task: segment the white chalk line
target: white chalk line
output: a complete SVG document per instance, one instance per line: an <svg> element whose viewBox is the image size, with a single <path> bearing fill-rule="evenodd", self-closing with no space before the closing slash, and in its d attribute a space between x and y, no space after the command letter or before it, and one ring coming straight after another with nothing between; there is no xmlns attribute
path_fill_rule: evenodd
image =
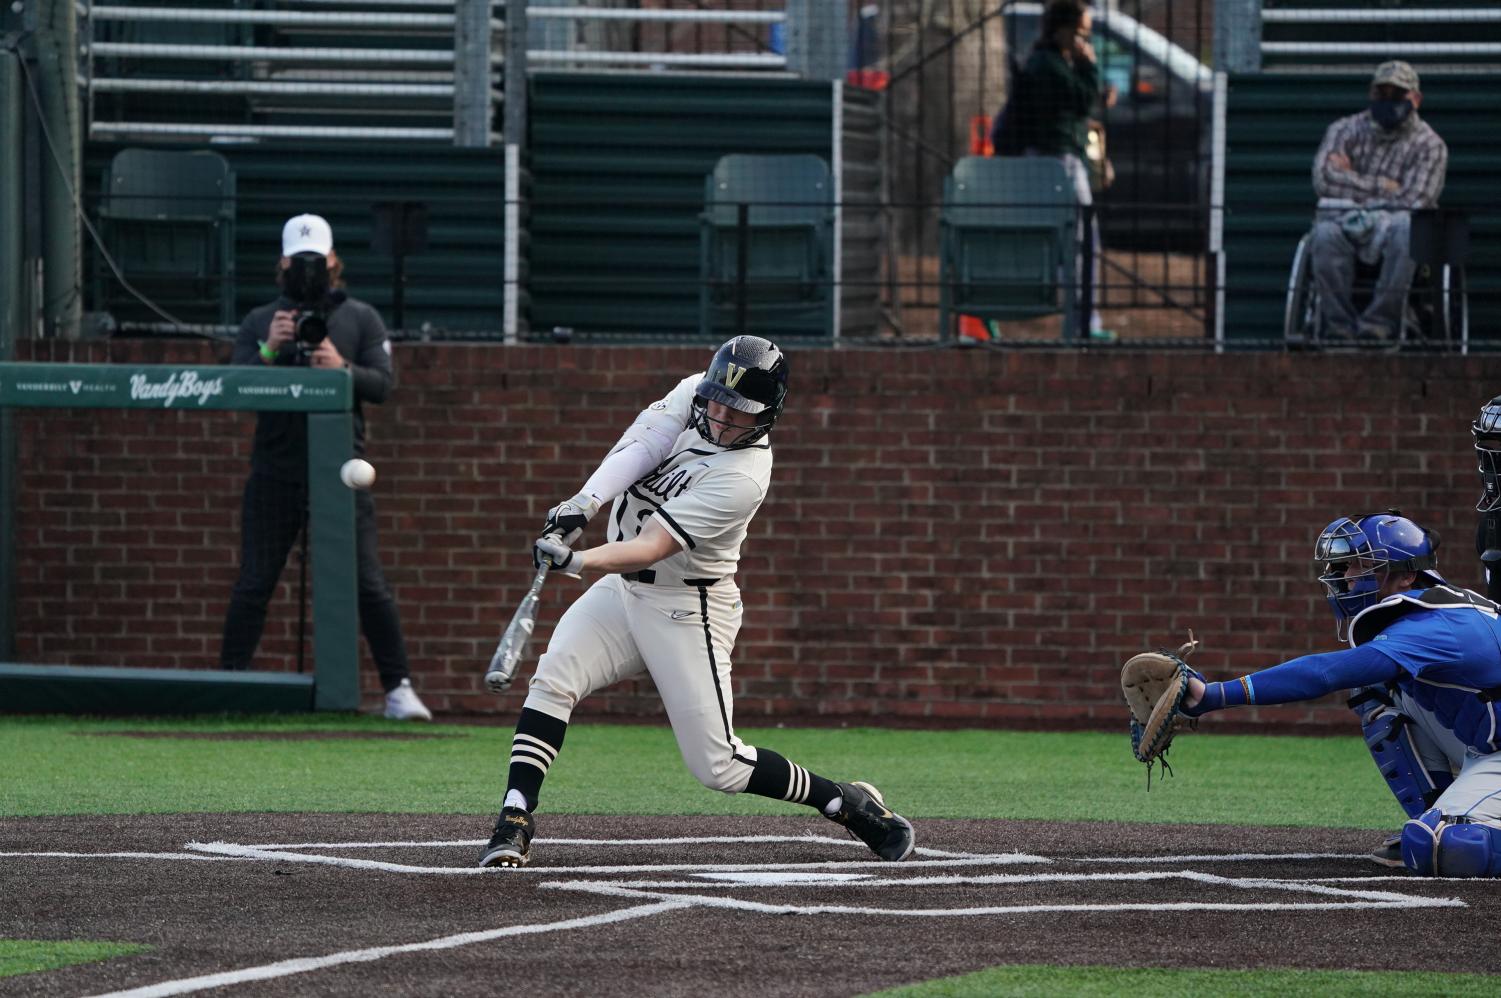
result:
<svg viewBox="0 0 1501 998"><path fill-rule="evenodd" d="M212 854L278 862L297 862L355 869L419 875L487 876L667 873L705 871L750 872L767 870L767 863L722 864L694 863L554 867L527 866L518 868L490 869L473 866L419 866L382 861L253 847L224 842L205 843L189 842L184 848ZM988 856L966 856L948 859L904 861L903 867L959 867L1050 863L1046 858L1017 853ZM819 861L774 864L777 870L842 870L890 867L887 861L870 860Z"/></svg>
<svg viewBox="0 0 1501 998"><path fill-rule="evenodd" d="M94 998L160 998L255 981L264 981L351 963L371 962L404 953L445 950L506 937L592 927L656 915L668 911L692 906L690 902L664 898L661 902L605 913L543 924L523 924L441 937L417 943L342 951L318 957L297 958L253 967L181 979L100 995Z"/></svg>
<svg viewBox="0 0 1501 998"><path fill-rule="evenodd" d="M1402 882L1414 886L1432 883L1474 883L1477 878L1422 876L1411 874L1386 875L1335 877L1282 878L1270 878L1290 882L1315 883L1333 883L1348 882L1353 883Z"/></svg>
<svg viewBox="0 0 1501 998"><path fill-rule="evenodd" d="M1116 864L1174 864L1184 862L1222 862L1300 860L1366 860L1370 858L1368 853L1238 853L1234 854L1184 854L1126 857L1072 857L1070 861L1085 863Z"/></svg>
<svg viewBox="0 0 1501 998"><path fill-rule="evenodd" d="M958 885L1014 885L1048 883L1087 883L1183 880L1244 890L1270 890L1350 899L1356 907L1464 907L1464 903L1455 899L1434 899L1382 891L1356 890L1327 886L1323 884L1259 878L1231 878L1196 871L1184 870L1171 872L1153 871L1112 874L1064 873L1002 874L861 880L836 884L796 881L779 886L794 887L902 888ZM651 892L669 885L649 883L577 881L551 881L540 886L552 889L574 890L624 897L672 897L685 895L659 895ZM995 911L1074 910L1096 910L1096 905L1067 905L1063 907L1001 906ZM848 908L835 906L826 910L853 913L913 914L913 909ZM689 882L670 884L674 887L717 887L758 886L742 884L707 884ZM1265 902L1248 904L1230 903L1228 908L1213 908L1208 910L1264 909ZM783 904L777 910L823 912L826 906L809 907ZM977 909L938 909L950 913L984 913ZM1319 903L1303 903L1291 907L1319 908ZM1107 904L1097 910L1129 910ZM1159 906L1144 903L1143 910ZM1160 906L1172 910L1174 902Z"/></svg>
<svg viewBox="0 0 1501 998"><path fill-rule="evenodd" d="M224 855L207 855L200 853L162 852L138 852L126 851L104 852L28 851L0 851L0 858L74 858L97 859L148 859L222 862L240 860L244 857Z"/></svg>
<svg viewBox="0 0 1501 998"><path fill-rule="evenodd" d="M1189 880L1246 889L1262 888L1402 903L1415 899L1408 895L1382 891L1361 891L1322 886L1328 882L1324 877L1305 880L1285 878L1229 878L1195 871L1146 871L1126 873L1061 873L950 875L889 878L854 875L832 875L824 879L815 874L792 874L788 880L775 879L775 872L753 880L738 879L732 874L703 873L698 875L701 879L677 881L608 881L607 886L643 890L689 888L792 887L915 888L967 885L1002 886L1051 883L1090 883ZM600 885L598 881L565 881L550 882L542 886L559 889L586 889ZM1365 883L1367 878L1348 878Z"/></svg>
<svg viewBox="0 0 1501 998"><path fill-rule="evenodd" d="M533 840L536 844L571 846L651 846L707 844L772 844L783 843L845 846L859 850L868 848L864 843L846 836L836 837L806 834L799 835L710 836L616 839L539 837ZM473 848L487 846L488 839L460 840L399 840L376 842L326 842L246 844L247 848L270 851L277 850L419 848ZM968 858L988 855L917 846L913 854L943 858Z"/></svg>
<svg viewBox="0 0 1501 998"><path fill-rule="evenodd" d="M939 918L1069 913L1196 911L1241 912L1286 912L1465 907L1464 901L1330 886L1333 882L1413 879L1405 877L1351 878L1235 878L1189 870L1109 873L945 874L894 877L855 872L865 868L892 870L893 864L872 860L783 864L661 864L550 868L526 867L521 870L554 875L688 873L700 879L684 881L639 880L615 882L576 879L540 882L538 886L643 902L619 911L538 925L520 925L442 937L419 943L365 948L180 979L113 993L100 998L156 998L305 973L343 964L374 961L405 953L447 949L512 936L589 927L698 907L762 914L848 915ZM739 897L691 893L657 893L664 890L770 886L910 889L956 885L1008 885L1180 880L1240 889L1310 894L1324 899L1307 901L1052 903L945 908L889 908L861 905L763 903ZM305 863L393 872L507 876L521 871L464 867L424 867L293 851L300 848L459 847L481 842L436 842L424 843L318 843L248 846L224 842L186 844L187 853L0 853L75 858L199 859ZM812 836L716 837L654 840L543 840L555 845L682 845L704 843L796 843L846 844L845 840ZM1051 863L1049 858L1019 853L987 855L934 851L949 858L907 861L900 866L904 870ZM1366 858L1359 854L1242 854L1172 857L1084 857L1082 862L1147 863Z"/></svg>
<svg viewBox="0 0 1501 998"><path fill-rule="evenodd" d="M811 843L864 846L850 839L811 835L702 836L662 838L610 839L537 837L534 842L558 845L604 845L609 846L632 845L735 844L784 843ZM245 844L251 848L270 850L344 849L477 847L487 846L488 839L458 840L403 840L364 842L321 842Z"/></svg>
<svg viewBox="0 0 1501 998"><path fill-rule="evenodd" d="M1448 907L1467 907L1464 902L1453 899L1404 898L1400 901L1369 900L1285 903L1281 902L1232 903L1228 902L1092 903L1040 904L929 909L887 908L865 906L769 904L743 899L690 894L668 895L620 887L601 882L546 882L541 887L569 889L606 896L634 899L658 899L677 898L704 907L728 909L762 914L851 915L940 918L1070 912L1083 913L1189 911L1258 912L1281 911L1319 911Z"/></svg>

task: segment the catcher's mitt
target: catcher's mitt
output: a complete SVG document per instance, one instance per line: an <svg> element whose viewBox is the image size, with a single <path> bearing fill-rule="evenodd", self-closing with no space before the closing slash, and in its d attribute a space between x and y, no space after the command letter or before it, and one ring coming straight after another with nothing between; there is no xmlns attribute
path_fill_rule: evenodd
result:
<svg viewBox="0 0 1501 998"><path fill-rule="evenodd" d="M1160 762L1166 773L1171 774L1165 758L1174 736L1184 722L1180 710L1191 677L1200 675L1184 661L1198 644L1190 630L1189 640L1174 653L1168 651L1148 652L1135 655L1124 664L1121 675L1122 692L1131 713L1130 729L1133 753L1137 760L1147 764L1149 785L1153 762Z"/></svg>

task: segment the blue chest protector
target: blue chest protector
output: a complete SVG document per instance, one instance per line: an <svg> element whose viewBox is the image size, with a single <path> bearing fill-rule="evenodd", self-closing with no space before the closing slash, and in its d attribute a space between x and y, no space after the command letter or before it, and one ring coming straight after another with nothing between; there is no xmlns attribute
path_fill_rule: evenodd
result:
<svg viewBox="0 0 1501 998"><path fill-rule="evenodd" d="M1396 595L1360 613L1351 624L1351 644L1356 646L1368 644L1391 658L1401 668L1395 684L1473 751L1488 755L1501 748L1496 702L1501 698L1501 624L1497 604L1471 591L1438 585L1425 591ZM1411 761L1402 750L1403 725L1391 724L1393 740L1380 745L1371 736L1385 721L1386 708L1372 708L1358 697L1351 703L1362 716L1368 743L1382 770L1409 815L1399 838L1404 866L1422 876L1501 878L1501 829L1463 814L1447 815L1439 805L1443 796L1425 794L1421 813L1414 814L1413 802L1400 792L1413 774L1396 771Z"/></svg>
<svg viewBox="0 0 1501 998"><path fill-rule="evenodd" d="M1501 699L1501 618L1496 604L1473 592L1449 586L1439 586L1393 596L1355 616L1351 626L1351 646L1370 644L1401 667L1395 684L1472 750L1485 755L1501 750L1501 719L1496 702Z"/></svg>

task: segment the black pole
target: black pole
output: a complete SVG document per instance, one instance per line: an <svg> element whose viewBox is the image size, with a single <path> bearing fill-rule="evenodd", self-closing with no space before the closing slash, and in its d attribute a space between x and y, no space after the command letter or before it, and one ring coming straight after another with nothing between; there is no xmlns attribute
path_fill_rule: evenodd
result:
<svg viewBox="0 0 1501 998"><path fill-rule="evenodd" d="M406 280L404 261L405 250L407 205L402 202L395 202L393 206L391 250L393 262L393 320L395 329L400 330L405 329L404 314L404 291Z"/></svg>
<svg viewBox="0 0 1501 998"><path fill-rule="evenodd" d="M298 598L299 611L297 637L297 673L305 672L305 639L307 619L307 602L306 598L307 580L309 520L308 512L305 505L300 546Z"/></svg>
<svg viewBox="0 0 1501 998"><path fill-rule="evenodd" d="M405 261L405 253L396 250L393 254L394 285L393 290L393 328L399 330L405 329L404 312L404 291L406 282Z"/></svg>
<svg viewBox="0 0 1501 998"><path fill-rule="evenodd" d="M1092 318L1095 307L1095 296L1099 293L1094 284L1095 262L1095 246L1094 235L1096 224L1095 206L1091 203L1080 207L1083 233L1081 252L1083 262L1079 275L1079 283L1076 289L1076 301L1079 314L1074 332L1076 340L1087 344L1090 338Z"/></svg>
<svg viewBox="0 0 1501 998"><path fill-rule="evenodd" d="M737 206L737 250L736 273L736 330L739 335L747 335L747 257L749 246L748 224L749 220L749 204L741 201Z"/></svg>

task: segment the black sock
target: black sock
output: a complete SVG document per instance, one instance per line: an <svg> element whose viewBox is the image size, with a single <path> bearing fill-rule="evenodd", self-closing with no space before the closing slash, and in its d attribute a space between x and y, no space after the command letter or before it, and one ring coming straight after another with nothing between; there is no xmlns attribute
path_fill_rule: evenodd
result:
<svg viewBox="0 0 1501 998"><path fill-rule="evenodd" d="M550 766L561 749L567 729L568 723L533 709L523 708L513 739L507 788L521 793L526 799L528 812L536 809L542 783Z"/></svg>
<svg viewBox="0 0 1501 998"><path fill-rule="evenodd" d="M765 797L809 805L823 812L828 804L842 794L835 783L809 771L773 751L757 747L756 762L745 792Z"/></svg>

